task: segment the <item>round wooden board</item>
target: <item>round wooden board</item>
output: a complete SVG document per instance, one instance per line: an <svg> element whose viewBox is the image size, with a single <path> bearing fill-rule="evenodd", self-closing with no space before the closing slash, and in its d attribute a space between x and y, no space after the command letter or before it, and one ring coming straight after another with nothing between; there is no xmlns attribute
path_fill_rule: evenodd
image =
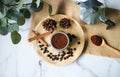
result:
<svg viewBox="0 0 120 77"><path fill-rule="evenodd" d="M76 50L73 50L73 56L68 58L69 59L64 60L64 58L62 61L58 60L52 61L54 60L52 60L48 57L46 56L50 53L54 53L52 54L57 55L59 51L58 51L54 49L50 46L50 38L52 34L49 35L44 38L44 42L45 40L48 44L49 45L47 49L49 50L49 53L47 53L43 54L43 50L41 50L39 46L41 44L37 41L34 41L34 46L37 53L40 58L46 62L50 64L52 64L58 66L65 65L70 63L74 61L79 57L83 50L85 41L84 33L80 25L77 21L72 18L65 15L59 14L57 15L53 15L46 18L39 22L40 23L36 26L35 31L38 33L42 34L46 32L47 32L43 27L42 25L44 20L45 21L47 19L54 19L57 23L57 27L54 31L53 33L58 31L62 31L66 33L75 34L73 35L77 36L77 39L73 40L69 47L72 48L76 48ZM72 24L70 28L66 29L64 29L59 26L59 21L63 18L67 18L71 20L71 24ZM66 48L65 50L64 50L66 54L68 51ZM80 44L77 43L80 42Z"/></svg>

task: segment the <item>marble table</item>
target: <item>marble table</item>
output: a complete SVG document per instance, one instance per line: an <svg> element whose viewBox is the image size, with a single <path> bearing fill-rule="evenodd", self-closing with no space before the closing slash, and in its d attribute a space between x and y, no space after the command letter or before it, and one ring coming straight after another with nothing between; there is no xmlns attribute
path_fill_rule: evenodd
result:
<svg viewBox="0 0 120 77"><path fill-rule="evenodd" d="M16 45L13 45L10 38L10 34L9 34L6 36L1 36L0 34L0 77L120 77L120 59L115 59L104 57L97 56L84 54L85 55L80 56L77 60L72 63L68 65L62 66L59 67L47 64L43 61L37 56L35 51L33 47L30 43L28 43L27 39L29 31L30 25L30 23L31 19L28 19L25 25L22 26L24 27L20 27L20 31L18 32L22 35L22 39L20 43Z"/></svg>

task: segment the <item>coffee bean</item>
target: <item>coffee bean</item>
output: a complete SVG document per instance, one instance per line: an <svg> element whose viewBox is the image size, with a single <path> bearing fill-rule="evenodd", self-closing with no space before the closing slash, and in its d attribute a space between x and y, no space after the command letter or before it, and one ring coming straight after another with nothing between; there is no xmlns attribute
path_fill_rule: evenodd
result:
<svg viewBox="0 0 120 77"><path fill-rule="evenodd" d="M56 60L59 60L58 56L57 58L56 56Z"/></svg>
<svg viewBox="0 0 120 77"><path fill-rule="evenodd" d="M64 60L68 59L70 56L69 54L68 56L64 57Z"/></svg>
<svg viewBox="0 0 120 77"><path fill-rule="evenodd" d="M42 46L43 45L39 45L40 49Z"/></svg>
<svg viewBox="0 0 120 77"><path fill-rule="evenodd" d="M77 44L80 44L80 41L78 41Z"/></svg>
<svg viewBox="0 0 120 77"><path fill-rule="evenodd" d="M71 49L70 47L70 51L73 51L72 47Z"/></svg>
<svg viewBox="0 0 120 77"><path fill-rule="evenodd" d="M51 55L52 55L52 53L48 53Z"/></svg>
<svg viewBox="0 0 120 77"><path fill-rule="evenodd" d="M50 54L48 54L47 57L50 57Z"/></svg>
<svg viewBox="0 0 120 77"><path fill-rule="evenodd" d="M45 47L44 50L47 50L47 47Z"/></svg>
<svg viewBox="0 0 120 77"><path fill-rule="evenodd" d="M46 52L44 49L43 53L45 54Z"/></svg>
<svg viewBox="0 0 120 77"><path fill-rule="evenodd" d="M43 50L43 48L39 49L42 50Z"/></svg>
<svg viewBox="0 0 120 77"><path fill-rule="evenodd" d="M59 52L58 54L58 58L60 56Z"/></svg>
<svg viewBox="0 0 120 77"><path fill-rule="evenodd" d="M61 56L65 56L66 53L63 51L61 55Z"/></svg>
<svg viewBox="0 0 120 77"><path fill-rule="evenodd" d="M74 48L74 51L76 51L76 48Z"/></svg>
<svg viewBox="0 0 120 77"><path fill-rule="evenodd" d="M48 49L47 51L46 49L46 53L49 53Z"/></svg>
<svg viewBox="0 0 120 77"><path fill-rule="evenodd" d="M60 59L61 62L63 60L63 56L61 56Z"/></svg>
<svg viewBox="0 0 120 77"><path fill-rule="evenodd" d="M41 43L39 40L38 43Z"/></svg>
<svg viewBox="0 0 120 77"><path fill-rule="evenodd" d="M68 58L64 57L64 61L65 60Z"/></svg>
<svg viewBox="0 0 120 77"><path fill-rule="evenodd" d="M77 35L76 37L73 33L71 36L73 38L77 38Z"/></svg>

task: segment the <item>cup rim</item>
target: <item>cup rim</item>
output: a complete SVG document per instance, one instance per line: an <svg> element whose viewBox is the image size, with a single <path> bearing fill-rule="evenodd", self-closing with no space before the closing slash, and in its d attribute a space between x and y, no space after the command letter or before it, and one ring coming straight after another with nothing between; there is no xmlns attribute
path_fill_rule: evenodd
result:
<svg viewBox="0 0 120 77"><path fill-rule="evenodd" d="M51 45L53 49L60 51L61 51L67 48L69 44L69 37L68 36L65 32L61 31L57 31L59 32L54 32L51 36L50 41L50 45ZM52 37L56 34L57 34L60 33L66 36L67 40L67 43L64 48L59 49L54 47L52 44Z"/></svg>

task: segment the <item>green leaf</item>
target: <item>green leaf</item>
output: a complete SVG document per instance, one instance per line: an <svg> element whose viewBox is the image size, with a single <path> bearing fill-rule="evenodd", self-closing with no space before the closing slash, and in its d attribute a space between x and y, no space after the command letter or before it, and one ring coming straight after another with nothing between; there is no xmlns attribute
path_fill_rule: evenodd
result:
<svg viewBox="0 0 120 77"><path fill-rule="evenodd" d="M19 43L21 39L21 35L16 31L12 32L11 33L11 39L13 44L18 44Z"/></svg>
<svg viewBox="0 0 120 77"><path fill-rule="evenodd" d="M21 0L15 0L15 2L19 2Z"/></svg>
<svg viewBox="0 0 120 77"><path fill-rule="evenodd" d="M29 10L25 8L21 9L20 10L20 11L23 15L25 18L30 18L31 16L31 14Z"/></svg>
<svg viewBox="0 0 120 77"><path fill-rule="evenodd" d="M16 9L17 8L12 8L8 10L7 16L8 18L13 20L17 20L20 14L19 13Z"/></svg>
<svg viewBox="0 0 120 77"><path fill-rule="evenodd" d="M8 4L14 1L15 0L1 0L4 4Z"/></svg>
<svg viewBox="0 0 120 77"><path fill-rule="evenodd" d="M36 12L38 12L42 10L44 5L43 1L40 2L39 7L37 7L37 5L34 1L34 0L33 1L31 7L32 10Z"/></svg>
<svg viewBox="0 0 120 77"><path fill-rule="evenodd" d="M52 11L52 6L50 4L48 10L49 11L49 15L51 15Z"/></svg>
<svg viewBox="0 0 120 77"><path fill-rule="evenodd" d="M3 6L0 2L0 18L2 18L6 16L8 9L4 4Z"/></svg>
<svg viewBox="0 0 120 77"><path fill-rule="evenodd" d="M8 29L9 28L0 26L0 33L1 35L5 35L8 34Z"/></svg>
<svg viewBox="0 0 120 77"><path fill-rule="evenodd" d="M0 26L4 27L7 26L7 18L6 17L1 19L0 20Z"/></svg>
<svg viewBox="0 0 120 77"><path fill-rule="evenodd" d="M22 13L15 9L16 8L12 8L8 10L7 18L8 16L8 18L16 21L18 25L23 25L25 23L25 19Z"/></svg>
<svg viewBox="0 0 120 77"><path fill-rule="evenodd" d="M18 7L18 8L22 8L24 1L25 0L19 0Z"/></svg>
<svg viewBox="0 0 120 77"><path fill-rule="evenodd" d="M25 21L25 18L22 16L17 19L17 24L20 25L24 25Z"/></svg>
<svg viewBox="0 0 120 77"><path fill-rule="evenodd" d="M18 24L14 23L11 23L8 27L8 31L11 32L20 30L19 29L19 28Z"/></svg>

